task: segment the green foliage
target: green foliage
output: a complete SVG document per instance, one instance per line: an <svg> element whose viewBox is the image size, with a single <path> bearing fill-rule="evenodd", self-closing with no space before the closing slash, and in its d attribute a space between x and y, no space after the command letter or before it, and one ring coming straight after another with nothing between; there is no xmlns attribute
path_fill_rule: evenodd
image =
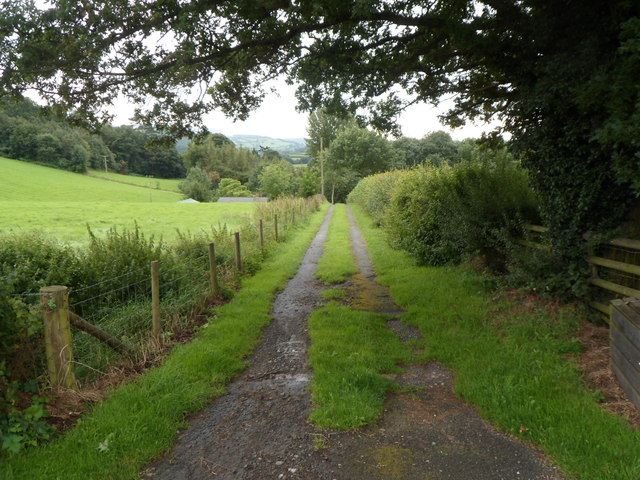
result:
<svg viewBox="0 0 640 480"><path fill-rule="evenodd" d="M310 167L304 168L303 172L299 179L299 189L298 194L303 197L309 197L320 193L321 186L320 183L320 174L317 168L309 166Z"/></svg>
<svg viewBox="0 0 640 480"><path fill-rule="evenodd" d="M588 230L603 231L615 226L626 214L637 192L639 94L637 88L640 29L636 2L607 0L550 2L531 0L494 2L485 6L473 1L438 2L425 9L423 0L381 1L291 3L273 2L258 7L250 0L197 7L174 0L153 8L97 4L86 7L82 18L64 2L42 11L29 0L18 0L2 11L3 35L0 41L0 96L16 96L31 88L41 93L54 110L77 122L98 123L102 109L121 93L137 103L154 98L136 113L138 123L154 124L159 131L181 136L202 124L200 116L217 106L228 115L243 119L263 100L267 81L284 72L296 84L300 108L311 112L325 106L330 113L365 112L357 119L384 130L394 130L393 118L411 104L453 98L453 108L442 117L453 128L469 120L502 119L501 131L508 132L531 175L532 185L541 199L541 211L560 261L566 266L580 258L580 236ZM16 123L8 145L30 155L37 150L36 129ZM167 34L167 28L176 40L172 45L142 40ZM187 100L184 96L205 81L210 85L205 94ZM110 18L115 20L96 24L92 18Z"/></svg>
<svg viewBox="0 0 640 480"><path fill-rule="evenodd" d="M329 148L333 141L341 131L346 128L355 126L355 120L353 116L340 117L333 115L325 108L321 108L310 113L308 120L307 131L308 139L306 140L307 144L307 151L312 158L316 159L321 151L321 146L323 151Z"/></svg>
<svg viewBox="0 0 640 480"><path fill-rule="evenodd" d="M357 184L362 177L356 171L349 169L344 169L342 170L325 170L325 195L327 199L333 202L345 202L348 195Z"/></svg>
<svg viewBox="0 0 640 480"><path fill-rule="evenodd" d="M266 166L262 171L260 175L260 191L270 199L274 199L286 196L293 195L296 191L295 175L293 167L288 162L282 161Z"/></svg>
<svg viewBox="0 0 640 480"><path fill-rule="evenodd" d="M354 171L362 177L386 170L391 165L392 153L389 142L383 137L367 129L356 127L349 127L338 132L327 152L325 169L339 171L347 169Z"/></svg>
<svg viewBox="0 0 640 480"><path fill-rule="evenodd" d="M185 171L182 161L174 145L151 145L159 135L152 130L127 126L120 126L116 127L104 127L100 132L100 136L113 154L117 172L128 174L131 173L136 174L154 176L162 178L179 178L184 177ZM95 160L92 164L99 163Z"/></svg>
<svg viewBox="0 0 640 480"><path fill-rule="evenodd" d="M391 198L397 183L403 179L407 172L403 170L397 170L386 172L364 177L349 194L347 200L350 203L357 203L366 213L372 217L378 226L380 225L385 212L391 202Z"/></svg>
<svg viewBox="0 0 640 480"><path fill-rule="evenodd" d="M143 466L169 448L186 416L200 410L214 398L224 393L224 386L246 366L246 358L255 347L261 333L270 320L273 296L295 272L302 257L322 220L320 211L288 242L279 247L265 263L264 268L254 277L243 280L243 287L229 304L218 307L192 342L176 347L161 366L149 370L134 382L122 386L110 394L107 399L87 414L83 421L55 441L40 449L35 449L0 462L0 478L37 478L41 480L70 479L129 479L138 476Z"/></svg>
<svg viewBox="0 0 640 480"><path fill-rule="evenodd" d="M184 163L187 169L198 167L207 172L212 180L219 178L229 178L238 180L244 184L248 181L253 171L261 162L260 157L253 151L243 148L238 148L232 143L228 141L221 141L215 134L208 136L200 142L192 142L183 156Z"/></svg>
<svg viewBox="0 0 640 480"><path fill-rule="evenodd" d="M186 178L179 186L180 190L186 198L191 198L200 202L207 202L213 199L213 192L211 186L211 182L209 177L205 171L198 167L190 168Z"/></svg>
<svg viewBox="0 0 640 480"><path fill-rule="evenodd" d="M241 184L238 180L228 178L224 178L220 180L218 185L217 194L218 197L252 197L253 193L245 186Z"/></svg>
<svg viewBox="0 0 640 480"><path fill-rule="evenodd" d="M46 116L35 103L27 99L22 99L14 103L7 100L0 104L0 151L12 157L84 174L88 167L128 172L146 175L154 175L164 178L183 177L184 168L175 148L161 147L146 148L147 144L156 136L152 132L127 126L102 128L99 136L73 127L52 116Z"/></svg>
<svg viewBox="0 0 640 480"><path fill-rule="evenodd" d="M386 170L392 163L393 154L389 142L379 135L366 129L355 126L350 126L339 131L332 142L324 157L325 187L325 196L335 202L345 202L348 195L362 177Z"/></svg>
<svg viewBox="0 0 640 480"><path fill-rule="evenodd" d="M452 165L464 160L471 160L470 151L475 150L475 141L471 139L460 141L454 141L448 133L443 131L435 131L426 135L421 139L402 137L392 142L395 168L406 168L425 163L429 163L437 166L445 164Z"/></svg>
<svg viewBox="0 0 640 480"><path fill-rule="evenodd" d="M537 201L529 185L527 173L504 151L477 150L474 161L459 163L452 167L445 165L441 167L425 166L406 172L381 174L364 180L352 193L350 200L360 204L368 211L373 212L377 222L384 225L395 245L408 251L422 263L433 265L458 262L471 255L482 255L492 270L504 270L509 239L523 234L521 226L524 221L533 222L537 220Z"/></svg>
<svg viewBox="0 0 640 480"><path fill-rule="evenodd" d="M31 405L22 410L15 408L12 404L18 397L16 382L12 381L10 385L2 385L6 388L1 391L5 398L0 398L0 455L5 454L15 455L24 449L30 447L36 447L50 438L56 429L43 420L49 415L45 407L47 400L34 394L31 398ZM5 382L0 371L0 386ZM30 389L29 383L22 388ZM35 388L37 394L37 384Z"/></svg>

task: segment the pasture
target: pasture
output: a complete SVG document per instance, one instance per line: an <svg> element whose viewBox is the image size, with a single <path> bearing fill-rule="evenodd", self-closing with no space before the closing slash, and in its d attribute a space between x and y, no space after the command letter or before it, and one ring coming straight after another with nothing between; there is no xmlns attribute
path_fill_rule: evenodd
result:
<svg viewBox="0 0 640 480"><path fill-rule="evenodd" d="M251 203L209 204L179 204L180 194L123 184L0 157L0 236L38 231L73 245L82 245L88 241L87 224L98 237L113 227L120 230L124 228L133 229L136 224L145 235L153 235L169 241L177 237L177 231L197 233L225 223L232 229L251 217L255 206Z"/></svg>
<svg viewBox="0 0 640 480"><path fill-rule="evenodd" d="M96 177L109 180L116 182L135 185L160 190L179 192L179 184L184 180L180 179L169 179L131 175L125 175L113 172L105 172L101 170L97 170L89 169L87 176Z"/></svg>

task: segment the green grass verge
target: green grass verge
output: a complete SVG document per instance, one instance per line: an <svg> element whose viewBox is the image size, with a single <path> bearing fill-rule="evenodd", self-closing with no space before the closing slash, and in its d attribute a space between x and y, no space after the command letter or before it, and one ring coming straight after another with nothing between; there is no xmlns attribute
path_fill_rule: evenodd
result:
<svg viewBox="0 0 640 480"><path fill-rule="evenodd" d="M570 476L584 480L634 480L640 477L640 432L632 430L624 420L602 410L596 402L597 395L585 388L573 358L580 347L575 338L579 324L573 313L567 309L559 318L550 319L545 313L509 315L503 314L509 305L495 305L483 287L483 279L472 271L455 267L441 268L417 267L407 254L391 249L383 240L383 232L373 227L369 218L356 206L352 206L367 242L380 282L389 286L396 302L408 311L402 319L419 327L424 335L430 355L456 371L456 392L466 400L477 405L483 416L499 427L539 446Z"/></svg>
<svg viewBox="0 0 640 480"><path fill-rule="evenodd" d="M316 273L316 277L328 285L342 282L349 276L358 272L350 245L348 221L345 204L335 204L333 214L324 249L323 255L319 261Z"/></svg>
<svg viewBox="0 0 640 480"><path fill-rule="evenodd" d="M314 371L311 389L314 406L310 419L317 427L349 430L368 424L378 418L383 410L385 394L397 385L382 373L399 371L397 362L410 360L410 351L387 327L385 315L353 310L346 306L332 302L312 314L309 324L311 343L309 351L309 363Z"/></svg>
<svg viewBox="0 0 640 480"><path fill-rule="evenodd" d="M3 460L0 466L0 478L9 480L30 478L42 480L73 479L112 480L137 478L140 470L147 462L168 449L174 440L178 429L185 425L185 416L201 409L213 398L223 393L225 384L246 366L246 358L256 346L262 329L269 321L274 295L295 272L326 211L325 207L312 216L310 222L277 248L271 258L266 260L262 270L254 276L243 281L243 287L232 301L216 310L215 314L192 342L176 348L160 367L151 369L135 381L119 388L78 422L77 426L46 446Z"/></svg>
<svg viewBox="0 0 640 480"><path fill-rule="evenodd" d="M89 169L88 174L89 176L101 178L122 183L140 186L153 189L163 190L167 190L180 193L179 184L185 179L169 179L131 175L125 175L117 173L98 170Z"/></svg>

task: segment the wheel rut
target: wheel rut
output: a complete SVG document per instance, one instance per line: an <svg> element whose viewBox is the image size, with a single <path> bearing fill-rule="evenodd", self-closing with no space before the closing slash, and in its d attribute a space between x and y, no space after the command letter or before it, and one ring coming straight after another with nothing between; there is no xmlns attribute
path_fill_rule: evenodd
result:
<svg viewBox="0 0 640 480"><path fill-rule="evenodd" d="M311 373L306 363L306 352L309 344L307 320L311 312L319 307L322 286L314 276L318 259L321 257L332 212L331 208L305 255L296 274L276 298L272 310L273 321L264 331L261 343L249 360L249 367L236 379L229 384L226 394L215 400L204 410L192 418L170 452L147 468L143 477L161 480L194 479L238 479L301 478L301 465L316 453L312 447L312 437L317 433L307 422L311 407L308 385Z"/></svg>

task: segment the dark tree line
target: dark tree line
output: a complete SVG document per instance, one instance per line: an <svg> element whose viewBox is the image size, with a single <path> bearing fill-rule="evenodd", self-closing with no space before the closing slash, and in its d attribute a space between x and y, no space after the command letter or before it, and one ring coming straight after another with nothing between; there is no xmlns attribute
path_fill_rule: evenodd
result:
<svg viewBox="0 0 640 480"><path fill-rule="evenodd" d="M17 102L9 101L0 104L0 154L13 158L24 160L70 171L84 173L88 168L101 169L123 173L131 173L168 178L184 177L184 167L175 147L157 146L147 146L151 140L158 135L147 129L126 126L114 127L104 126L98 134L92 134L83 129L71 126L58 118L44 115L42 109L29 99L23 99Z"/></svg>

